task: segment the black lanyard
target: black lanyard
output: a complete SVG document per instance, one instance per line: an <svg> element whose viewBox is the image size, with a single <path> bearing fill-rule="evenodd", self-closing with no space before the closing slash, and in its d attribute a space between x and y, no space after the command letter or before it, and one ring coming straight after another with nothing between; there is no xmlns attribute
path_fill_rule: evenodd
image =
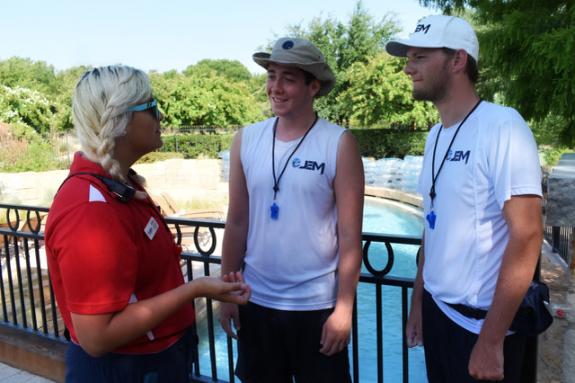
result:
<svg viewBox="0 0 575 383"><path fill-rule="evenodd" d="M431 205L433 208L433 203L436 196L435 185L438 177L448 156L449 152L460 129L465 122L468 118L475 110L478 107L482 100L480 99L471 110L464 118L458 126L445 153L439 168L436 175L435 170L435 161L436 151L440 134L444 125L441 125L437 134L435 142L432 160L432 185L430 189L429 195L431 199Z"/></svg>
<svg viewBox="0 0 575 383"><path fill-rule="evenodd" d="M274 183L273 189L274 193L274 201L276 198L277 193L279 190L279 184L284 173L290 160L302 143L308 134L315 125L319 117L316 114L314 121L308 129L300 140L297 145L291 153L284 165L282 170L278 178L276 180L275 163L275 144L277 125L280 118L276 118L273 128L272 156L272 168Z"/></svg>

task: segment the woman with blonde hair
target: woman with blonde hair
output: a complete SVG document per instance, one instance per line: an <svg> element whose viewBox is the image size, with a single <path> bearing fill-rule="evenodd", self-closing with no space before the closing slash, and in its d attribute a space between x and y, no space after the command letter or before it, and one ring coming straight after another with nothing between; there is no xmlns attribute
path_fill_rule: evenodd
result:
<svg viewBox="0 0 575 383"><path fill-rule="evenodd" d="M68 178L63 182L51 206L45 232L47 255L52 284L61 315L70 333L71 341L66 356L66 382L187 382L196 341L194 332L189 330L194 324L193 298L204 296L227 302L245 304L251 292L240 273L231 273L221 278L201 278L185 283L180 267L179 256L181 252L162 216L142 186L143 180L130 167L142 156L161 147L160 121L162 117L152 93L148 77L142 71L126 66L116 65L92 69L84 74L76 86L73 98L73 116L82 151L75 154Z"/></svg>

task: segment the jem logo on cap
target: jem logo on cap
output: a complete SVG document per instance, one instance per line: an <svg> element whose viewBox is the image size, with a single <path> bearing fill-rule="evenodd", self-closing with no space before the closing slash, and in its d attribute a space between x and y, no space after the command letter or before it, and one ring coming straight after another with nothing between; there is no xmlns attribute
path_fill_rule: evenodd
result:
<svg viewBox="0 0 575 383"><path fill-rule="evenodd" d="M287 50L292 48L294 45L293 41L289 40L287 41L286 41L282 44L282 48Z"/></svg>
<svg viewBox="0 0 575 383"><path fill-rule="evenodd" d="M416 33L423 31L426 35L429 30L431 25L432 24L426 24L428 25L422 24L418 24L414 32L415 33Z"/></svg>

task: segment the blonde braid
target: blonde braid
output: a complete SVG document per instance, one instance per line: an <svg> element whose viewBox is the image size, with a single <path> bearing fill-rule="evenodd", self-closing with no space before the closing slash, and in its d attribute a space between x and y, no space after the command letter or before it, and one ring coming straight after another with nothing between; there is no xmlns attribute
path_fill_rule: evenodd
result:
<svg viewBox="0 0 575 383"><path fill-rule="evenodd" d="M76 130L84 153L89 159L100 164L111 176L125 182L127 181L121 173L120 165L113 156L116 138L125 134L132 117L132 112L127 111L128 107L142 102L151 98L152 93L148 78L142 71L127 66L116 65L104 67L95 68L85 74L77 84L73 99L73 113ZM143 177L136 177L143 184Z"/></svg>

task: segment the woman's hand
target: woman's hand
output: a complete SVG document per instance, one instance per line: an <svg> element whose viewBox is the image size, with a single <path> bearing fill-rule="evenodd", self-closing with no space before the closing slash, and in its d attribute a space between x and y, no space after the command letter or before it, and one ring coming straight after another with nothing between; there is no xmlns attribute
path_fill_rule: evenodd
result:
<svg viewBox="0 0 575 383"><path fill-rule="evenodd" d="M193 280L191 283L196 285L197 291L197 296L206 296L204 297L215 299L222 302L226 302L238 304L246 304L248 301L251 294L251 288L244 282L242 274L239 272L232 272L221 277L204 277Z"/></svg>

